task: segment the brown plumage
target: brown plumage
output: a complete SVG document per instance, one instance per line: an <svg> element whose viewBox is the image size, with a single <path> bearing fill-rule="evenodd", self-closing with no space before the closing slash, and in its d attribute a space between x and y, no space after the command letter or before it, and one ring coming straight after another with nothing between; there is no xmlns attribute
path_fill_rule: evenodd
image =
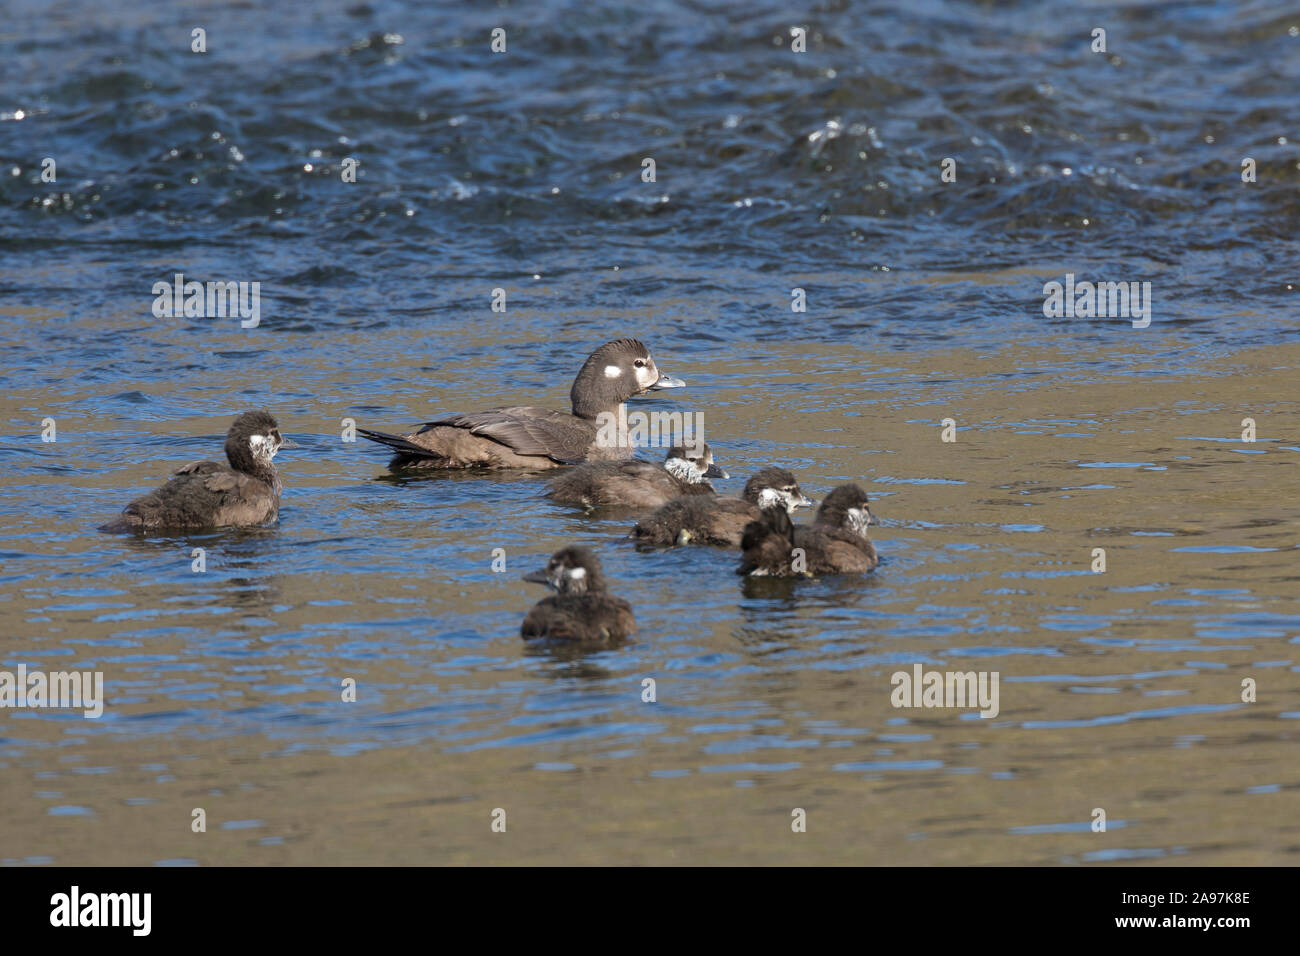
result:
<svg viewBox="0 0 1300 956"><path fill-rule="evenodd" d="M723 547L737 547L740 543L745 526L760 517L762 506L776 506L792 512L799 507L812 504L811 500L805 497L793 475L785 469L767 467L755 474L746 484L741 498L727 497L699 497L679 498L664 505L636 525L629 536L643 543L666 546L701 544Z"/></svg>
<svg viewBox="0 0 1300 956"><path fill-rule="evenodd" d="M534 406L512 406L449 416L432 421L404 436L359 428L358 433L397 452L388 464L390 469L456 469L476 467L499 469L549 469L590 460L630 459L634 450L624 436L601 435L602 413L625 423L625 411L620 418L620 407L629 399L648 390L679 387L685 384L659 372L645 344L629 338L605 343L588 357L570 388L572 414Z"/></svg>
<svg viewBox="0 0 1300 956"><path fill-rule="evenodd" d="M612 462L590 462L568 471L549 482L548 493L557 503L593 508L608 507L651 509L678 498L695 495L711 497L716 493L707 479L711 477L727 478L727 473L715 465L711 448L704 442L700 448L677 446L670 449L662 465L634 459Z"/></svg>
<svg viewBox="0 0 1300 956"><path fill-rule="evenodd" d="M521 636L526 640L540 639L601 645L615 644L635 633L635 621L631 607L626 601L608 594L598 558L586 548L571 546L555 551L544 568L524 576L523 580L544 583L558 593L539 602L528 613L521 627Z"/></svg>
<svg viewBox="0 0 1300 956"><path fill-rule="evenodd" d="M107 532L177 530L259 525L277 519L282 484L272 461L276 452L287 443L280 434L276 420L266 411L253 411L238 415L228 432L225 447L230 466L213 461L197 461L181 467L165 485L138 498L126 506L118 520L100 528Z"/></svg>
<svg viewBox="0 0 1300 956"><path fill-rule="evenodd" d="M862 574L873 570L879 564L876 549L867 536L867 527L873 522L866 493L855 483L838 487L826 497L812 526L793 526L785 510L778 508L764 509L761 518L746 526L741 543L742 561L736 573L757 576L786 577L813 577L831 574Z"/></svg>

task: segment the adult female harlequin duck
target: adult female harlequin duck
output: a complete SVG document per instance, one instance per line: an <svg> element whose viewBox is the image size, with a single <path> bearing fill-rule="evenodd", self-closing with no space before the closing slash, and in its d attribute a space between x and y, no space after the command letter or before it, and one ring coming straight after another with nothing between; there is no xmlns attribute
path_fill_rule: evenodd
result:
<svg viewBox="0 0 1300 956"><path fill-rule="evenodd" d="M548 469L590 460L631 458L634 450L623 431L611 439L602 435L602 422L616 422L619 429L626 430L626 400L650 390L681 387L686 383L660 373L645 344L629 338L604 343L586 359L570 391L571 414L533 406L505 407L439 418L404 436L358 428L358 433L397 452L389 463L389 470L486 468L499 469Z"/></svg>

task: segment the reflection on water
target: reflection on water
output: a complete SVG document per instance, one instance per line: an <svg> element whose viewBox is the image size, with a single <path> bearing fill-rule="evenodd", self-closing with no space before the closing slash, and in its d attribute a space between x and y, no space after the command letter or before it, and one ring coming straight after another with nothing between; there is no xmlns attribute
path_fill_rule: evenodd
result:
<svg viewBox="0 0 1300 956"><path fill-rule="evenodd" d="M628 516L558 507L544 496L544 476L463 474L396 482L385 477L383 451L330 439L336 408L293 413L308 448L282 458L287 492L277 527L149 539L95 534L94 525L190 451L182 437L145 443L114 421L68 436L71 446L104 449L80 482L52 481L26 447L8 445L3 479L6 666L104 670L110 707L95 723L49 712L8 712L4 736L6 828L34 835L9 858L37 857L50 840L91 840L101 858L145 863L188 855L199 862L543 859L768 860L1043 862L1158 859L1286 862L1285 803L1297 786L1288 753L1300 681L1293 655L1299 629L1292 446L1260 441L1246 460L1229 444L1178 440L1174 431L1232 432L1246 407L1260 422L1282 422L1294 348L1232 354L1169 381L1132 356L1124 373L1081 384L1053 347L1012 347L973 359L940 350L879 365L867 353L776 350L775 362L807 386L769 389L757 417L745 390L716 381L746 353L699 358L685 345L672 351L702 384L711 435L733 466L724 494L767 461L793 467L814 496L855 477L872 491L884 564L869 580L741 580L735 553L706 548L638 550L627 538ZM615 591L635 606L640 632L627 646L599 652L523 646L517 627L539 592L518 577L566 540L596 547ZM919 662L931 669L999 672L1000 714L891 708L890 674ZM228 835L193 847L155 825L170 812L184 823L201 793L215 821L261 820L253 839ZM447 833L478 826L494 806L513 808L520 845L506 850ZM1030 360L1044 371L1012 410L988 371ZM792 851L777 838L792 805L814 813L807 846ZM952 445L911 408L932 403L965 423ZM1136 461L1106 482L1078 482L1081 465ZM920 384L926 368L964 362L967 380ZM336 829L395 837L346 849L330 846ZM1087 827L1096 806L1109 814L1108 847ZM1182 410L1182 397L1212 386L1217 400ZM561 834L597 831L584 857ZM1258 702L1241 703L1242 678L1258 682ZM1063 410L1089 409L1088 437ZM356 679L357 702L341 703L341 681ZM492 572L493 548L505 548L507 573ZM196 547L206 549L207 572L190 571ZM1095 547L1106 549L1106 573L1091 571ZM819 394L862 413L847 419Z"/></svg>
<svg viewBox="0 0 1300 956"><path fill-rule="evenodd" d="M102 720L28 709L0 713L0 862L39 864L404 863L1294 863L1299 619L1294 248L1300 169L1294 158L1295 17L1261 5L1124 8L1111 57L1087 51L1091 23L1071 5L832 4L814 12L808 55L795 60L783 44L789 6L761 0L741 16L666 0L621 7L542 1L514 17L509 59L483 52L499 9L320 0L266 14L242 3L205 5L213 51L198 63L161 5L11 2L0 61L0 422L0 669L102 670L109 702ZM342 441L346 421L394 431L444 413L522 401L564 408L573 373L592 346L623 334L639 336L689 388L637 400L637 409L700 413L733 495L761 465L789 467L811 497L856 480L870 492L882 565L868 580L741 580L735 554L708 548L637 549L629 515L555 506L540 474L387 475L383 449ZM263 405L302 447L281 453L285 498L274 528L143 539L94 531L181 463L217 456L232 415ZM635 640L604 651L525 647L517 632L539 592L519 577L567 542L591 545L639 622ZM1153 323L1042 317L1042 285L1066 274L1152 283ZM179 271L201 280L262 281L262 322L151 316L151 285ZM919 663L929 670L999 672L1000 713L892 708L890 675ZM1235 79L1232 97L1184 68L1191 59ZM1259 163L1257 183L1238 180L1244 150ZM488 828L495 807L509 811L508 840ZM805 808L809 831L791 839L790 811ZM189 831L194 806L208 810L209 833ZM41 180L40 158L58 157L58 182ZM945 156L958 158L957 183L936 176ZM643 157L657 158L658 182L640 181ZM346 158L362 161L356 184L339 176ZM790 312L793 288L806 290L808 312ZM44 418L58 422L57 443L39 440Z"/></svg>

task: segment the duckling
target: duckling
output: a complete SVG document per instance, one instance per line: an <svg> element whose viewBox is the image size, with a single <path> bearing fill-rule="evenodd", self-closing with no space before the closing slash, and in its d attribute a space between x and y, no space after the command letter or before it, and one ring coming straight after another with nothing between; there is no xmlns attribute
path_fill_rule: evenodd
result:
<svg viewBox="0 0 1300 956"><path fill-rule="evenodd" d="M708 478L728 478L728 474L714 463L713 453L707 442L690 448L675 446L669 450L662 466L639 460L591 462L580 466L552 480L547 493L558 503L592 508L608 506L655 508L682 496L716 494Z"/></svg>
<svg viewBox="0 0 1300 956"><path fill-rule="evenodd" d="M704 544L723 547L739 547L745 526L760 517L762 508L778 506L792 513L800 506L810 506L813 502L804 495L793 475L785 469L767 466L752 476L746 484L741 497L684 497L669 502L639 522L628 536L647 544L666 545Z"/></svg>
<svg viewBox="0 0 1300 956"><path fill-rule="evenodd" d="M867 536L867 527L875 521L869 509L867 494L856 483L836 487L824 500L811 527L794 527L787 512L779 507L764 509L762 517L746 526L741 544L743 555L737 573L756 576L788 577L854 573L860 574L872 571L879 563L875 547ZM802 549L802 555L795 554L795 549Z"/></svg>
<svg viewBox="0 0 1300 956"><path fill-rule="evenodd" d="M626 436L626 400L650 390L683 387L685 383L660 372L645 345L634 339L619 339L600 346L585 361L570 390L572 414L531 406L505 407L439 418L404 436L358 428L360 435L397 451L388 466L390 470L415 469L509 468L549 469L587 461L632 458L633 449Z"/></svg>
<svg viewBox="0 0 1300 956"><path fill-rule="evenodd" d="M521 637L526 640L541 638L595 644L613 644L635 633L634 615L628 602L607 593L600 562L590 550L577 546L569 546L555 551L545 567L524 576L522 580L546 584L558 593L540 601L528 613L521 627Z"/></svg>
<svg viewBox="0 0 1300 956"><path fill-rule="evenodd" d="M128 503L118 520L99 529L110 533L251 526L275 521L283 485L272 460L280 448L295 445L281 436L277 421L267 411L249 411L238 416L229 429L225 444L229 466L210 460L190 463L177 470L165 485Z"/></svg>

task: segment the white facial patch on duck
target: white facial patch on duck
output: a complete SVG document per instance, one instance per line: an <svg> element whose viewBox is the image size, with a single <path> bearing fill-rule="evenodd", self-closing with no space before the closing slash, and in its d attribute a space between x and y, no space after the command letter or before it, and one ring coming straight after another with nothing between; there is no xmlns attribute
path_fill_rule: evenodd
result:
<svg viewBox="0 0 1300 956"><path fill-rule="evenodd" d="M587 570L581 566L563 569L562 573L565 579L565 585L563 589L566 593L575 594L585 593L586 589Z"/></svg>
<svg viewBox="0 0 1300 956"><path fill-rule="evenodd" d="M607 365L604 369L604 375L608 378L616 378L622 375L623 369L617 365Z"/></svg>
<svg viewBox="0 0 1300 956"><path fill-rule="evenodd" d="M871 516L868 508L852 508L847 511L848 521L851 530L857 535L866 538L868 533L867 529L871 523Z"/></svg>
<svg viewBox="0 0 1300 956"><path fill-rule="evenodd" d="M638 366L634 365L634 375L638 384L643 390L656 383L660 376L652 361L649 358L642 360L644 364Z"/></svg>
<svg viewBox="0 0 1300 956"><path fill-rule="evenodd" d="M279 447L279 443L270 435L255 434L249 437L250 448L255 458L273 459Z"/></svg>
<svg viewBox="0 0 1300 956"><path fill-rule="evenodd" d="M672 457L665 460L664 467L673 477L687 484L694 484L704 481L704 471L695 463L687 459Z"/></svg>
<svg viewBox="0 0 1300 956"><path fill-rule="evenodd" d="M780 489L770 488L765 488L760 491L758 498L758 507L762 509L779 505L783 507L788 513L793 515L798 506L798 501L793 495Z"/></svg>

